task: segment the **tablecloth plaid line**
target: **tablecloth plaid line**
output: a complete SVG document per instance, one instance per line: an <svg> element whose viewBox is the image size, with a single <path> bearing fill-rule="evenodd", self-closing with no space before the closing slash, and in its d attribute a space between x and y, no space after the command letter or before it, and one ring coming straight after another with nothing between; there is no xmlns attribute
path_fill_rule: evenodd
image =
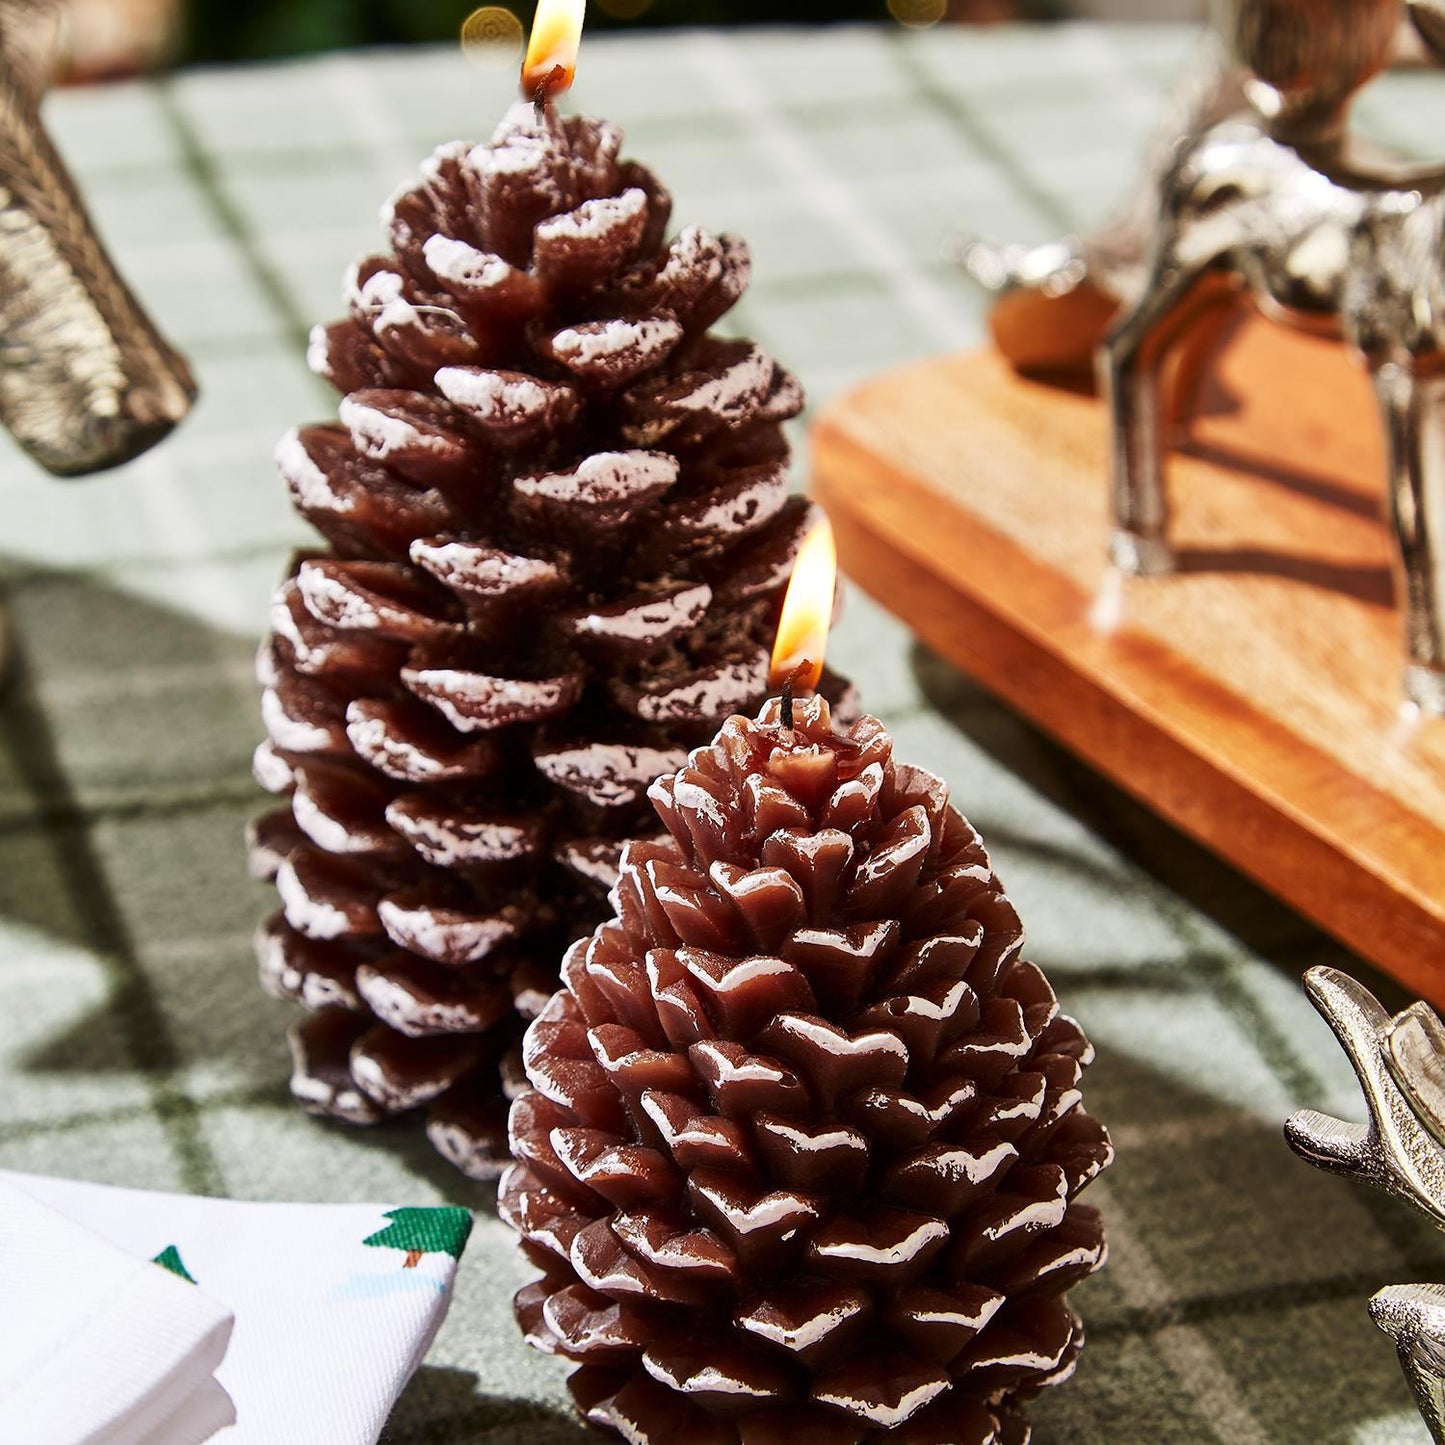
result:
<svg viewBox="0 0 1445 1445"><path fill-rule="evenodd" d="M41 831L64 878L68 897L98 957L105 959L120 977L109 1003L133 1065L148 1077L150 1113L160 1122L180 1163L185 1188L202 1194L222 1192L220 1169L196 1126L196 1104L174 1079L180 1053L157 1003L147 974L140 962L104 868L90 845L91 818L72 798L64 767L55 751L31 687L25 653L20 651L9 660L10 674L6 706L0 710L0 731L6 751L41 800L48 801L57 812L42 819Z"/></svg>
<svg viewBox="0 0 1445 1445"><path fill-rule="evenodd" d="M375 177L378 197L384 199L414 176L423 157L418 154L401 127L396 126L387 108L377 105L375 91L364 62L351 52L325 56L318 64L318 69L360 144L360 148ZM486 138L480 132L475 139Z"/></svg>
<svg viewBox="0 0 1445 1445"><path fill-rule="evenodd" d="M1150 900L1169 914L1177 931L1198 950L1186 962L1190 982L1201 985L1241 1023L1275 1075L1286 1082L1298 1104L1327 1107L1328 1087L1285 1034L1274 1025L1242 978L1240 960L1211 950L1195 916L1166 891L1156 892ZM1269 1318L1306 1304L1367 1298L1381 1282L1378 1272L1350 1272L1308 1284L1243 1289L1226 1296L1204 1295L1131 1310L1092 1329L1094 1336L1149 1332L1164 1348L1163 1334L1181 1325L1236 1321L1254 1316ZM1068 801L1071 811L1086 817L1111 816L1111 830L1128 835L1131 830L1158 836L1161 826L1086 769L1056 754L1056 765L1048 769L1050 792ZM1367 1196L1361 1202L1398 1254L1401 1268L1412 1277L1439 1273L1439 1239L1421 1232L1391 1201ZM1191 1392L1216 1437L1234 1441L1265 1438L1236 1399L1222 1407L1212 1358L1201 1361L1195 1354L1192 1368L1202 1373L1206 1389L1196 1373ZM1301 967L1334 948L1302 928L1297 936ZM1076 975L1079 982L1096 988L1106 981L1122 987L1139 981L1119 972L1084 969ZM1145 1126L1116 1131L1121 1153L1148 1144L1151 1131ZM1118 1244L1120 1212L1105 1182L1099 1200L1117 1223L1112 1233ZM1240 1126L1241 1118L1222 1116L1214 1121L1223 1138ZM1139 972L1165 982L1179 974L1148 968ZM1177 1378L1189 1379L1179 1359L1170 1359ZM1112 1267L1122 1268L1117 1248Z"/></svg>
<svg viewBox="0 0 1445 1445"><path fill-rule="evenodd" d="M289 543L289 539L272 539L264 542L250 542L232 547L220 546L209 548L204 554L177 557L162 551L141 552L119 559L112 564L73 568L46 568L27 563L0 567L0 584L8 597L18 592L101 584L119 575L142 574L163 568L175 573L221 566L235 566L258 562L272 562ZM96 687L102 685L93 679L83 677L57 680L57 686ZM255 462L256 435L248 433L246 451L248 461Z"/></svg>
<svg viewBox="0 0 1445 1445"><path fill-rule="evenodd" d="M1270 1286L1234 1292L1226 1296L1199 1296L1187 1299L1173 1299L1161 1304L1135 1307L1099 1324L1089 1326L1089 1338L1095 1341L1119 1336L1152 1334L1179 1324L1198 1325L1252 1316L1266 1316L1283 1309L1296 1308L1303 1304L1353 1302L1368 1298L1381 1285L1377 1275L1357 1270L1300 1285Z"/></svg>
<svg viewBox="0 0 1445 1445"><path fill-rule="evenodd" d="M161 452L81 489L38 478L12 450L0 452L7 522L0 574L27 666L0 716L0 1164L141 1185L213 1189L246 1197L395 1198L481 1207L452 1318L387 1431L391 1441L578 1442L557 1367L521 1349L506 1302L526 1274L489 1206L410 1134L355 1134L306 1120L286 1100L285 1009L258 991L248 933L272 901L245 879L240 832L259 799L247 780L258 724L249 660L286 553L308 540L269 464L278 434L331 408L300 355L309 324L338 315L344 266L380 242L377 206L440 140L486 134L511 82L490 85L447 52L356 56L58 95L51 119L127 271L201 370L199 413ZM1439 1274L1440 1242L1408 1213L1298 1165L1280 1143L1280 1120L1302 1103L1360 1114L1350 1074L1297 988L1304 965L1342 952L1151 819L928 656L877 605L856 597L835 640L839 665L859 677L908 758L941 773L983 833L1030 929L1031 949L1100 1046L1088 1083L1092 1108L1117 1130L1120 1156L1106 1183L1126 1240L1113 1269L1079 1294L1092 1338L1077 1381L1037 1408L1040 1445L1235 1439L1387 1445L1425 1438L1388 1348L1362 1308L1378 1284ZM739 320L799 373L817 405L869 371L979 336L983 303L940 257L952 229L1039 239L1103 215L1130 169L1140 121L1191 38L1179 31L1071 26L1044 30L830 31L588 40L578 103L625 126L629 151L652 164L677 193L676 219L737 231L753 245L756 279ZM1379 129L1398 138L1445 126L1445 104L1415 79L1368 102Z"/></svg>
<svg viewBox="0 0 1445 1445"><path fill-rule="evenodd" d="M159 110L176 142L184 169L225 233L234 242L286 338L304 350L314 318L306 318L294 300L284 279L254 242L250 225L242 212L232 203L215 167L191 124L172 84L164 78L154 83Z"/></svg>
<svg viewBox="0 0 1445 1445"><path fill-rule="evenodd" d="M1198 1419L1216 1439L1235 1445L1267 1445L1268 1437L1198 1324L1226 1322L1264 1314L1281 1303L1279 1290L1240 1289L1229 1297L1171 1298L1171 1287L1123 1205L1112 1195L1107 1178L1097 1186L1092 1202L1106 1212L1110 1227L1110 1265L1128 1313L1103 1325L1106 1339L1111 1325L1119 1335L1148 1335ZM1233 959L1215 952L1188 912L1162 891L1150 900L1164 911L1190 951L1184 964L1191 982L1202 987L1246 1029L1276 1074L1312 1100L1322 1095L1315 1078L1237 984ZM1079 765L1066 763L1050 769L1055 789L1071 797L1080 810L1096 811L1109 791ZM1357 1275L1326 1281L1319 1301L1345 1299ZM1083 969L1078 980L1098 988L1099 973ZM1027 847L1025 840L1014 840L1014 847Z"/></svg>
<svg viewBox="0 0 1445 1445"><path fill-rule="evenodd" d="M1268 1445L1254 1416L1203 1330L1182 1316L1167 1318L1150 1334L1153 1344L1189 1407L1217 1439L1236 1445ZM1108 1214L1110 1263L1126 1306L1134 1310L1162 1309L1170 1297L1169 1284L1123 1208L1103 1182L1095 1195L1094 1203Z"/></svg>
<svg viewBox="0 0 1445 1445"><path fill-rule="evenodd" d="M915 92L949 122L961 139L1012 185L1020 196L1026 198L1038 214L1063 234L1080 224L1077 210L1030 175L1025 157L1014 154L985 122L966 94L939 86L929 69L920 63L917 50L904 36L894 35L891 44L892 58L910 79Z"/></svg>
<svg viewBox="0 0 1445 1445"><path fill-rule="evenodd" d="M1273 1075L1284 1083L1297 1108L1330 1108L1330 1089L1318 1071L1307 1062L1293 1042L1261 1006L1243 978L1240 959L1210 949L1210 941L1198 925L1198 917L1165 890L1157 896L1180 936L1195 948L1186 965L1189 972L1232 1017L1253 1042ZM1431 1277L1440 1270L1441 1248L1435 1235L1424 1235L1398 1204L1375 1191L1361 1192L1362 1203L1378 1230L1398 1252L1401 1268L1412 1276ZM1072 762L1053 774L1055 785L1070 797L1073 811L1085 815L1107 809L1117 819L1144 818L1138 807L1118 808L1115 790L1083 766ZM1339 950L1303 928L1299 947L1299 971ZM1254 1292L1239 1293L1246 1311L1254 1309ZM1159 826L1152 818L1144 821L1145 831L1157 833ZM1083 975L1097 988L1098 975Z"/></svg>
<svg viewBox="0 0 1445 1445"><path fill-rule="evenodd" d="M786 176L806 200L820 222L839 228L861 270L877 277L904 314L911 315L922 331L941 345L956 344L967 328L959 326L957 298L933 284L926 269L910 266L907 252L885 223L860 201L809 143L806 133L788 123L770 94L761 86L725 34L699 31L687 37L687 59L723 105L757 136L770 164Z"/></svg>
<svg viewBox="0 0 1445 1445"><path fill-rule="evenodd" d="M107 1125L131 1122L150 1115L152 1107L149 1103L113 1109L79 1112L60 1120L36 1120L12 1123L0 1123L0 1144L53 1135L62 1135L69 1130L90 1129L97 1125ZM196 1104L200 1114L235 1107L261 1107L287 1109L295 1107L282 1079L269 1084L214 1093Z"/></svg>
<svg viewBox="0 0 1445 1445"><path fill-rule="evenodd" d="M240 806L253 806L255 802L254 782L239 777L233 785L223 785L204 793L190 790L173 793L155 793L81 807L72 801L56 800L37 801L32 812L25 814L0 812L0 837L39 829L53 833L84 828L99 821L122 821L146 814L157 817L178 816Z"/></svg>

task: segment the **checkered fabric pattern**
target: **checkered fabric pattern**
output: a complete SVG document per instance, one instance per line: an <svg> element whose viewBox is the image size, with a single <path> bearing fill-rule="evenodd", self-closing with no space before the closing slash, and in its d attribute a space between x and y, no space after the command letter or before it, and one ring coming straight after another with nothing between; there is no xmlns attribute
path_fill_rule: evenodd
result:
<svg viewBox="0 0 1445 1445"><path fill-rule="evenodd" d="M388 1428L391 1442L564 1442L586 1438L568 1415L561 1368L521 1346L508 1301L526 1275L485 1193L449 1170L414 1130L345 1131L307 1119L289 1102L284 1031L292 1013L259 993L248 936L271 897L246 879L241 830L260 803L248 759L261 733L251 659L287 550L308 538L269 462L279 433L332 407L302 362L308 324L337 315L343 266L378 242L377 205L438 141L489 133L512 82L439 51L335 57L59 95L48 117L129 277L198 369L205 397L180 434L121 473L70 485L43 477L10 447L0 453L1 568L14 660L0 708L0 1166L141 1186L266 1198L466 1203L480 1214L449 1322ZM1120 1158L1091 1196L1109 1214L1113 1265L1077 1295L1092 1337L1077 1378L1036 1408L1039 1441L1377 1444L1426 1440L1386 1339L1368 1323L1364 1301L1381 1284L1439 1277L1445 1243L1404 1209L1298 1164L1281 1143L1281 1119L1301 1105L1361 1115L1349 1069L1297 986L1302 969L1342 951L1071 761L913 641L879 606L857 594L836 638L836 658L895 732L900 756L939 772L983 834L1030 930L1031 950L1099 1046L1089 1103L1114 1131ZM1161 90L1193 42L1182 29L699 32L587 41L576 99L626 127L629 148L675 189L677 218L745 234L754 249L756 284L733 317L801 375L816 405L881 367L979 340L984 302L941 256L955 227L1031 241L1098 220L1121 190ZM1377 136L1422 151L1445 130L1445 83L1422 74L1390 78L1363 111Z"/></svg>

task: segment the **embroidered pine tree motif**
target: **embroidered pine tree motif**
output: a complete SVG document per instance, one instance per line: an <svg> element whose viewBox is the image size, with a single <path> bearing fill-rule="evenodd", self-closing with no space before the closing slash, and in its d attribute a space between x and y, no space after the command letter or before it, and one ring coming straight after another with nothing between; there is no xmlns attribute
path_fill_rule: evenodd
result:
<svg viewBox="0 0 1445 1445"><path fill-rule="evenodd" d="M176 1246L172 1244L165 1247L151 1262L194 1285L196 1281L188 1271Z"/></svg>
<svg viewBox="0 0 1445 1445"><path fill-rule="evenodd" d="M407 1252L403 1268L414 1268L426 1253L445 1253L458 1260L468 1238L473 1224L471 1213L460 1207L406 1207L387 1211L384 1216L393 1222L385 1228L365 1238L362 1243L367 1246L397 1248Z"/></svg>

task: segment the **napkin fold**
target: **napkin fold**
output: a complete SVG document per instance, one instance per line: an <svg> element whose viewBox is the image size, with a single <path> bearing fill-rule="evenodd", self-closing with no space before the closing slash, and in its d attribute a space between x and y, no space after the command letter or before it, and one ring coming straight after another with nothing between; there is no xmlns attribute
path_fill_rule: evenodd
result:
<svg viewBox="0 0 1445 1445"><path fill-rule="evenodd" d="M230 1401L213 1378L233 1331L230 1311L172 1273L120 1249L40 1203L15 1184L0 1177L0 1439L18 1445L132 1445L164 1439L171 1445L198 1445L235 1420Z"/></svg>
<svg viewBox="0 0 1445 1445"><path fill-rule="evenodd" d="M449 1305L456 1266L472 1225L466 1209L242 1202L131 1190L0 1171L0 1440L7 1445L129 1445L193 1445L205 1439L240 1445L374 1445L401 1390L424 1358ZM64 1344L70 1364L45 1374L38 1363L56 1349L40 1338Z"/></svg>

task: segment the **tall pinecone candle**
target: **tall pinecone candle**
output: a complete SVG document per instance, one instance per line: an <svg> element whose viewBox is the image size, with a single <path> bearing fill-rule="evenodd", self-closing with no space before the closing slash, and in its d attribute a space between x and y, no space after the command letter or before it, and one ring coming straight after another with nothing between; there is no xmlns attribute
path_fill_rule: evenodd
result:
<svg viewBox="0 0 1445 1445"><path fill-rule="evenodd" d="M516 1295L517 1318L532 1345L576 1361L571 1390L585 1416L637 1445L842 1445L885 1440L913 1445L1021 1445L1029 1436L1023 1402L1072 1372L1083 1334L1064 1292L1104 1263L1101 1217L1075 1196L1113 1157L1106 1131L1083 1109L1077 1084L1093 1051L1036 966L1021 959L1022 928L976 834L935 776L893 760L891 738L873 717L834 731L826 701L813 698L786 717L775 699L751 722L738 716L649 793L671 837L628 845L614 894L615 916L567 953L561 990L528 1030L523 1049L531 1087L511 1108L512 1167L501 1183L501 1208L542 1277Z"/></svg>
<svg viewBox="0 0 1445 1445"><path fill-rule="evenodd" d="M254 871L276 881L283 906L260 930L258 950L265 987L315 1011L292 1031L295 1094L308 1109L358 1124L425 1107L432 1142L471 1176L494 1176L506 1158L506 1082L518 1085L520 1024L551 997L564 948L601 918L623 838L657 829L644 790L736 710L766 696L769 642L809 506L789 493L789 455L781 424L803 404L796 382L755 344L708 334L744 291L750 268L744 243L689 227L667 241L670 197L649 170L618 157L623 136L613 124L520 102L486 145L442 147L385 211L391 251L360 261L347 280L348 317L314 333L309 362L342 393L338 423L305 427L281 441L278 464L298 508L328 545L298 557L273 602L273 633L260 654L268 739L256 756L257 777L286 802L253 828Z"/></svg>

